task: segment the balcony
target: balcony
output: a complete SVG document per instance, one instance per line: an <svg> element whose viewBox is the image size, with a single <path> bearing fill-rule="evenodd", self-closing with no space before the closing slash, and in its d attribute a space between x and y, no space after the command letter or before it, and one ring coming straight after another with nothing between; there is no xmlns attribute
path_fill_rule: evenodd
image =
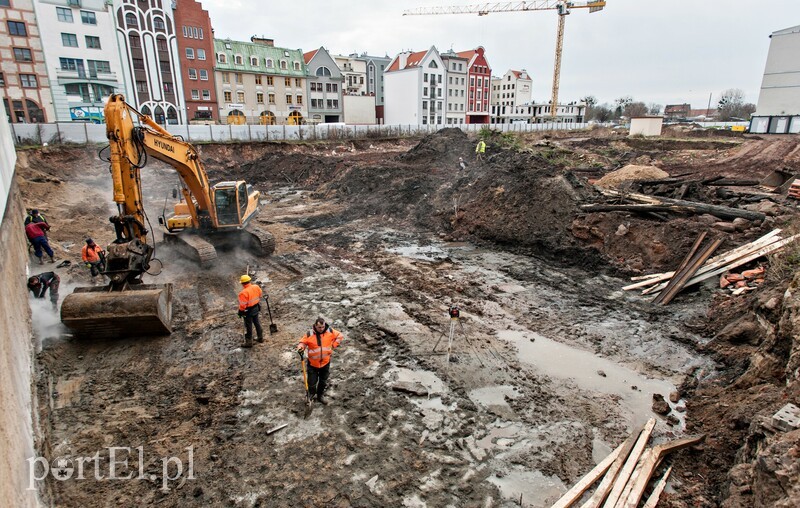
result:
<svg viewBox="0 0 800 508"><path fill-rule="evenodd" d="M60 83L64 83L77 82L94 81L102 83L116 84L119 83L115 72L102 72L88 71L84 69L69 70L59 69L56 72L56 76Z"/></svg>

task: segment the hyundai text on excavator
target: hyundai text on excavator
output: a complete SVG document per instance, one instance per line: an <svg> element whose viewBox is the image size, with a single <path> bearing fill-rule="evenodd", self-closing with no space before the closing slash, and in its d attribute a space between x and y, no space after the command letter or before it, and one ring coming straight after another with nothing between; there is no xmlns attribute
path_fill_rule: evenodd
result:
<svg viewBox="0 0 800 508"><path fill-rule="evenodd" d="M171 165L180 176L182 200L176 204L172 216L159 216L159 223L165 227L164 243L177 245L182 251L206 266L217 257L216 245L233 245L249 248L258 255L267 256L274 251L274 236L256 226L253 220L259 211L260 193L244 181L226 181L211 185L195 148L180 137L172 134L125 102L123 95L115 94L110 96L104 110L110 151L110 169L113 185L113 198L117 206L118 214L109 218L115 229L116 239L107 247L105 275L111 280L107 286L78 288L64 299L61 311L62 322L77 336L109 337L158 335L171 333L171 284L153 285L142 283L142 276L150 270L155 250L155 240L144 208L140 172L149 156ZM134 126L134 115L139 120L140 126Z"/></svg>

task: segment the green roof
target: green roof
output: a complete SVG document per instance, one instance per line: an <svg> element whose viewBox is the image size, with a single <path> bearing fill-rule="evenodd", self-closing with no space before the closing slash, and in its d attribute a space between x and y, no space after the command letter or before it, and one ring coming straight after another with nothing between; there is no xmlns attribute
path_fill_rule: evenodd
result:
<svg viewBox="0 0 800 508"><path fill-rule="evenodd" d="M263 44L225 39L214 39L216 69L222 71L232 71L300 77L306 77L308 73L303 57L302 50L276 47ZM226 63L220 63L216 56L223 52L226 56ZM251 56L258 57L258 66L251 65ZM234 64L236 55L242 56L242 64ZM266 60L270 60L274 63L271 68L266 66ZM281 61L286 61L286 69L281 69ZM295 63L299 63L299 70L295 70Z"/></svg>

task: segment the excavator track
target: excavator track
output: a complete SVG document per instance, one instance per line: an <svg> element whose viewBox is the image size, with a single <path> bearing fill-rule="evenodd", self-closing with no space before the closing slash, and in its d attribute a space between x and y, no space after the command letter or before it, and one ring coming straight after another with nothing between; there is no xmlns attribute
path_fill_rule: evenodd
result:
<svg viewBox="0 0 800 508"><path fill-rule="evenodd" d="M212 244L203 238L195 234L187 233L178 234L164 232L164 242L168 244L176 247L186 255L199 263L201 267L208 267L217 259L217 250Z"/></svg>
<svg viewBox="0 0 800 508"><path fill-rule="evenodd" d="M271 233L255 224L251 223L246 228L243 233L249 236L251 250L256 254L265 257L271 255L275 249L275 238Z"/></svg>

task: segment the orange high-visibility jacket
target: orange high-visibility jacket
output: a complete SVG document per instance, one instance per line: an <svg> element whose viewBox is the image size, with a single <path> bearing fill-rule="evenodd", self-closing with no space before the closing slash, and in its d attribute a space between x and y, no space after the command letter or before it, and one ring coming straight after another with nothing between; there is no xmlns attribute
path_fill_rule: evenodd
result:
<svg viewBox="0 0 800 508"><path fill-rule="evenodd" d="M244 287L238 296L239 302L239 310L244 311L258 304L262 295L262 289L257 285L248 283L244 285Z"/></svg>
<svg viewBox="0 0 800 508"><path fill-rule="evenodd" d="M327 325L325 329L318 337L313 329L307 332L300 340L299 347L304 347L307 351L308 362L312 367L321 368L329 363L334 348L338 347L343 339L343 334Z"/></svg>
<svg viewBox="0 0 800 508"><path fill-rule="evenodd" d="M100 261L100 254L102 251L101 247L96 244L93 246L85 245L82 249L82 260L85 262L90 262L92 263Z"/></svg>

